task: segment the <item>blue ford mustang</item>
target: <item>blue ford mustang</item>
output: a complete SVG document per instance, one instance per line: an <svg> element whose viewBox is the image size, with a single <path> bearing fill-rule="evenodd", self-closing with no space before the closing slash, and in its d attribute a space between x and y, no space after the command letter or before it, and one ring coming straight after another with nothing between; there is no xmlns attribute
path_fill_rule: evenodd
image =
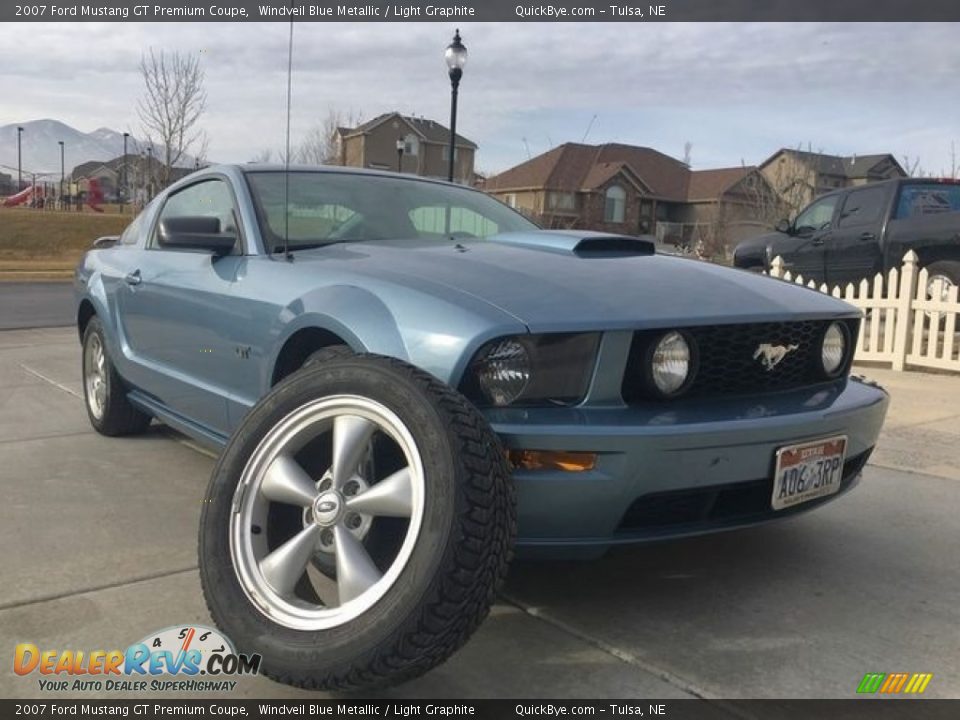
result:
<svg viewBox="0 0 960 720"><path fill-rule="evenodd" d="M881 389L848 376L860 313L837 299L787 283L658 253L646 239L578 231L546 232L482 192L384 172L251 166L217 166L191 175L156 197L119 238L100 239L76 269L76 287L87 411L95 428L108 436L143 432L154 418L223 451L210 480L200 531L201 578L212 617L243 650L262 653L264 671L280 681L309 687L349 688L402 680L430 669L461 645L488 611L514 545L531 554L597 555L614 544L686 535L759 523L813 508L853 488L878 437L889 399Z"/></svg>

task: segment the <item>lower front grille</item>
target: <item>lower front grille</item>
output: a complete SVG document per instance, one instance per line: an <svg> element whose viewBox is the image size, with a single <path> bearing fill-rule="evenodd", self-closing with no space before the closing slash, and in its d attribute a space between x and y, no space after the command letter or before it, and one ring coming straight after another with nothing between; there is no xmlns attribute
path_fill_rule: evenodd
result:
<svg viewBox="0 0 960 720"><path fill-rule="evenodd" d="M695 378L683 397L704 397L782 391L825 382L820 355L822 338L832 320L808 320L803 321L704 326L682 329L695 342L698 359ZM645 380L646 367L653 344L661 338L664 330L636 331L633 339L622 385L623 400L629 404L651 399ZM843 320L847 327L849 340L847 356L841 377L848 371L859 323L856 319ZM783 355L772 367L768 367L760 353L762 345L782 349Z"/></svg>
<svg viewBox="0 0 960 720"><path fill-rule="evenodd" d="M773 488L772 477L759 480L644 495L633 502L626 512L618 528L618 534L652 534L675 532L695 532L699 529L754 522L787 515L809 508L834 496L829 496L780 511L774 511L770 505ZM845 461L839 493L848 488L865 466L871 452L869 450Z"/></svg>

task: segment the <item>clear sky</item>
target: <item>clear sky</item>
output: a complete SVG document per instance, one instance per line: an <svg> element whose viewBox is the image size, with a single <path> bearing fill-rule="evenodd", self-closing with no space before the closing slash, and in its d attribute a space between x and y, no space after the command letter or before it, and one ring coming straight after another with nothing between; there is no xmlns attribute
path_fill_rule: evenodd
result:
<svg viewBox="0 0 960 720"><path fill-rule="evenodd" d="M891 152L917 159L927 172L949 171L951 141L960 148L960 24L659 24L485 23L459 26L470 55L461 88L459 131L480 145L477 169L495 173L565 141L620 142L650 146L679 158L690 141L693 167L704 168L759 163L779 147L801 145L836 154ZM150 47L202 52L209 102L203 125L211 139L208 156L215 161L247 161L264 149L282 149L285 117L287 23L7 24L0 26L0 125L52 117L88 132L102 126L141 135L134 105L142 88L137 66L141 52ZM393 108L448 123L449 85L441 55L454 30L445 24L301 23L295 26L293 142L334 108L368 118Z"/></svg>

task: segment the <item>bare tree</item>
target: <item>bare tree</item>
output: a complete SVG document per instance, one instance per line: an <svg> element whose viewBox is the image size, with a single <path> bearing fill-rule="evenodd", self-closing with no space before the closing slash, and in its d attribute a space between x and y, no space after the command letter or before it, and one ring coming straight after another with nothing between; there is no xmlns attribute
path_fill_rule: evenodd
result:
<svg viewBox="0 0 960 720"><path fill-rule="evenodd" d="M918 156L911 160L910 155L904 155L902 159L904 169L908 177L921 177L924 175L924 171L920 163L920 157Z"/></svg>
<svg viewBox="0 0 960 720"><path fill-rule="evenodd" d="M257 152L248 162L253 163L269 163L271 160L273 152L268 147Z"/></svg>
<svg viewBox="0 0 960 720"><path fill-rule="evenodd" d="M204 89L204 73L201 67L199 54L183 54L179 52L155 51L151 49L141 57L140 70L145 86L144 93L138 104L138 113L146 141L152 145L155 141L161 153L162 164L160 181L164 186L171 181L172 169L196 146L202 154L206 145L205 135L197 128L197 124L206 106L206 93Z"/></svg>
<svg viewBox="0 0 960 720"><path fill-rule="evenodd" d="M359 123L359 117L353 113L345 113L339 110L331 108L322 122L315 125L309 130L295 150L291 152L291 159L296 162L307 164L341 165L338 129L342 127L352 127Z"/></svg>

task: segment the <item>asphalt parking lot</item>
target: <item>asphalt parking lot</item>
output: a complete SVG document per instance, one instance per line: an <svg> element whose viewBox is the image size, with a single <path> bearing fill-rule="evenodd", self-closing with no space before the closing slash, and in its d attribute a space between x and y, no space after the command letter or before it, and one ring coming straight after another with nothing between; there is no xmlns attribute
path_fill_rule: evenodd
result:
<svg viewBox="0 0 960 720"><path fill-rule="evenodd" d="M892 391L893 403L886 431L858 490L817 512L767 527L678 542L621 549L594 563L516 563L498 606L473 639L451 661L421 679L388 692L389 697L683 698L687 697L850 698L865 672L934 672L926 697L960 697L960 562L960 473L956 461L960 429L960 378L867 369ZM140 439L106 439L91 431L80 397L79 346L72 327L0 331L0 547L5 548L0 588L0 653L8 653L0 679L0 697L41 697L35 676L21 679L10 670L14 644L29 641L45 648L120 649L158 629L181 623L210 623L200 592L196 556L196 527L212 458L175 433L157 426ZM241 679L234 697L318 697L260 679Z"/></svg>

